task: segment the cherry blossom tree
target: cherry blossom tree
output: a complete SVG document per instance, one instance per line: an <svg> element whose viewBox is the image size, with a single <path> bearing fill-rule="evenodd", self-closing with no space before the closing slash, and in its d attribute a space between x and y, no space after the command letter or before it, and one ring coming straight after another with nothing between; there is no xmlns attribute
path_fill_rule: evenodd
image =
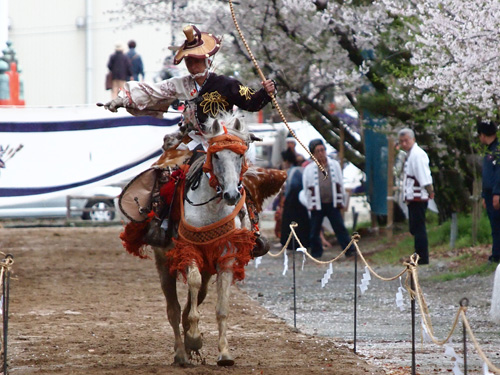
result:
<svg viewBox="0 0 500 375"><path fill-rule="evenodd" d="M364 160L364 143L352 130L344 126L331 109L335 96L343 96L353 105L357 106L356 97L362 86L372 85L378 90L386 91L387 88L380 78L370 70L370 60L363 58L363 52L376 49L381 35L392 21L390 17L380 4L374 4L370 1L339 2L322 0L247 0L235 2L236 16L243 32L265 75L276 80L279 86L279 102L300 118L308 120L330 143L338 148L341 126L345 128L346 157L356 165L363 168ZM223 70L231 69L238 72L246 82L259 81L231 18L227 1L215 0L191 0L179 7L177 1L125 0L123 11L130 22L171 22L180 19L187 23L194 23L224 37L222 53L214 61ZM183 40L181 32L183 24L176 23L177 40Z"/></svg>
<svg viewBox="0 0 500 375"><path fill-rule="evenodd" d="M406 47L412 52L411 63L416 69L414 73L405 83L411 87L414 99L418 98L427 103L431 102L438 96L443 98L443 110L452 111L470 109L483 116L492 116L496 111L500 94L500 76L498 67L500 62L500 52L498 48L498 42L500 31L500 3L495 0L477 0L473 1L457 0L381 0L381 4L394 16L400 17L407 27L408 41Z"/></svg>
<svg viewBox="0 0 500 375"><path fill-rule="evenodd" d="M427 146L434 169L438 200L445 208L443 218L463 206L464 196L471 184L472 177L471 164L464 155L472 152L470 126L477 114L484 112L490 114L495 110L499 78L494 73L497 61L493 45L498 29L498 4L493 0L479 0L471 2L459 0L235 0L236 17L255 57L266 76L276 80L279 90L278 101L297 117L309 121L333 147L339 148L341 128L345 130L346 158L363 170L365 163L364 143L330 108L336 97L342 97L362 114L367 113L387 124L379 130L393 132L397 127L409 126L415 129L420 144ZM256 87L259 79L232 21L227 0L124 0L124 8L118 12L131 23L172 23L176 41L183 41L182 26L190 22L224 37L222 50L214 60L218 70L240 75L243 81Z"/></svg>

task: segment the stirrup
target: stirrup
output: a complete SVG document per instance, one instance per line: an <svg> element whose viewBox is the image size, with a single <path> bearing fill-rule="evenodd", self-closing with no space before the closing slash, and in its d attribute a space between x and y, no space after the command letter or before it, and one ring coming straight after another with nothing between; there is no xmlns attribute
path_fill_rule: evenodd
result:
<svg viewBox="0 0 500 375"><path fill-rule="evenodd" d="M255 245L251 252L252 257L254 258L262 256L266 254L267 254L270 249L270 246L268 241L266 237L259 235L261 234L257 234L256 233L257 237L255 241Z"/></svg>

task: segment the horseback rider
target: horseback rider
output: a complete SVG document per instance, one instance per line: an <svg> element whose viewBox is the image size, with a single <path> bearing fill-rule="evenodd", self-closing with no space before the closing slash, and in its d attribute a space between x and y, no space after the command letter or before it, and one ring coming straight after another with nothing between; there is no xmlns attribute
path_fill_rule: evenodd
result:
<svg viewBox="0 0 500 375"><path fill-rule="evenodd" d="M186 39L181 47L175 47L177 52L174 58L174 64L178 65L183 59L190 74L182 77L175 77L156 83L148 83L133 81L127 82L117 98L105 104L104 107L115 113L119 107L124 107L131 113L135 115L149 115L157 117L163 115L162 111L167 111L171 103L178 99L185 102L185 107L179 133L174 136L168 135L164 141L164 151L178 146L185 134L192 130L203 132L208 118L215 118L223 112L231 112L234 106L247 111L255 112L260 110L271 101L270 94L275 94L275 83L271 80L263 81L261 90L254 90L244 85L236 79L210 72L214 55L220 50L221 40L213 34L199 31L195 25L190 25L183 28Z"/></svg>
<svg viewBox="0 0 500 375"><path fill-rule="evenodd" d="M147 115L161 118L173 102L179 100L185 103L182 119L179 125L179 131L165 136L163 146L165 153L155 165L169 165L161 159L170 151L177 151L181 150L192 151L192 157L187 164L192 165L194 159L202 155L198 150L206 149L207 145L202 136L206 131L209 118L215 118L225 112L231 112L234 106L247 111L255 112L260 110L271 101L271 97L275 92L275 83L271 80L263 81L261 90L254 90L244 85L236 79L210 72L214 56L220 48L221 40L212 34L201 31L192 24L183 28L186 39L180 47L174 47L177 51L173 61L176 66L184 59L189 75L179 77L173 77L157 83L149 83L133 81L126 82L118 97L103 105L107 109L115 113L119 107L123 107L133 115ZM258 230L258 219L257 210L249 208L252 225L256 226L257 247L254 254L265 254L268 249L267 240L261 236ZM255 202L247 200L247 204L255 208ZM157 213L161 222L163 218Z"/></svg>

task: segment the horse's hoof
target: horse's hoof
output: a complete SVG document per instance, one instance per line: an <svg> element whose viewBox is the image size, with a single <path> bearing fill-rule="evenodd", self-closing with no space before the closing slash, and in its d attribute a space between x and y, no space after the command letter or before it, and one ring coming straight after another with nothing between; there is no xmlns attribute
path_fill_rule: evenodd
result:
<svg viewBox="0 0 500 375"><path fill-rule="evenodd" d="M174 363L172 364L177 365L183 367L189 366L190 364L190 363L186 355L182 355L176 354L174 357Z"/></svg>
<svg viewBox="0 0 500 375"><path fill-rule="evenodd" d="M217 365L220 366L226 366L224 367L232 366L234 365L234 361L231 356L227 355L228 354L224 355L221 354L218 359L217 361Z"/></svg>
<svg viewBox="0 0 500 375"><path fill-rule="evenodd" d="M252 250L252 254L251 254L253 258L259 257L264 255L270 250L270 246L268 241L266 237L262 236L260 236L256 238L254 247Z"/></svg>

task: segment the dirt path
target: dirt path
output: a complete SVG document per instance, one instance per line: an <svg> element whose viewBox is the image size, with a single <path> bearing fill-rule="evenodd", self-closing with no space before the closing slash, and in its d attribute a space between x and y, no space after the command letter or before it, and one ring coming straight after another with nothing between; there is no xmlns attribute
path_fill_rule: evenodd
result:
<svg viewBox="0 0 500 375"><path fill-rule="evenodd" d="M121 227L102 228L58 228L0 229L0 251L14 254L14 278L11 282L9 341L8 353L10 374L118 374L122 375L159 374L325 374L384 374L381 369L367 363L363 358L354 354L339 340L293 332L283 321L251 299L239 287L233 287L228 339L237 364L231 368L220 368L216 366L217 347L216 343L217 333L214 310L214 289L212 284L206 301L202 307L201 329L204 334L205 344L202 353L204 363L186 369L170 365L173 359L173 338L166 318L164 301L153 261L134 258L123 250L118 238Z"/></svg>

